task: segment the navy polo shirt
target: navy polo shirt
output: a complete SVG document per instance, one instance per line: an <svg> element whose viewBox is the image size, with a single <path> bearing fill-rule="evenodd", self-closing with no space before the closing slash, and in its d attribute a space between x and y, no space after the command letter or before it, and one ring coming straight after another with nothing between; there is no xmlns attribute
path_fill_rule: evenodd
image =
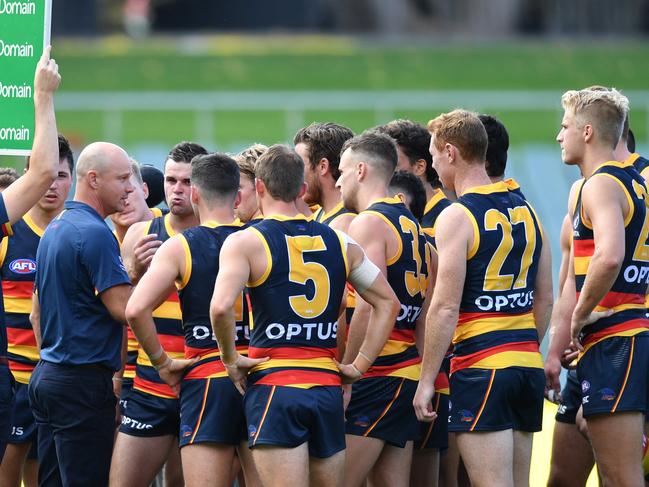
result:
<svg viewBox="0 0 649 487"><path fill-rule="evenodd" d="M4 316L4 303L2 297L2 290L0 287L0 357L7 357L7 337ZM9 219L2 194L0 192L0 241L7 236L11 236L12 234L11 226L9 222Z"/></svg>
<svg viewBox="0 0 649 487"><path fill-rule="evenodd" d="M40 328L42 337L41 358L49 362L70 365L100 364L116 371L121 368L121 350L123 326L113 319L98 295L113 286L131 283L121 261L117 240L99 214L92 207L80 202L70 201L65 203L65 211L51 222L45 231L38 247L36 284L41 312Z"/></svg>

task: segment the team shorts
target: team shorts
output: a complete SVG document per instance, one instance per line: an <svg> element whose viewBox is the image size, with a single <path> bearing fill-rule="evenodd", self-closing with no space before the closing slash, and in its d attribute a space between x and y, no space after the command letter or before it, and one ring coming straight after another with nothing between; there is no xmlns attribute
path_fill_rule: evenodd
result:
<svg viewBox="0 0 649 487"><path fill-rule="evenodd" d="M132 389L129 394L125 410L122 417L119 431L128 435L142 437L177 436L179 429L179 400L164 398L145 393L136 389Z"/></svg>
<svg viewBox="0 0 649 487"><path fill-rule="evenodd" d="M432 422L420 422L420 439L414 442L414 450L435 449L443 450L448 448L448 428L449 406L449 398L448 394L435 393L433 400L434 409L437 414L437 418Z"/></svg>
<svg viewBox="0 0 649 487"><path fill-rule="evenodd" d="M541 431L545 381L544 369L520 367L511 367L502 369L488 369L470 368L459 370L450 376L449 432L498 431L510 429L527 432Z"/></svg>
<svg viewBox="0 0 649 487"><path fill-rule="evenodd" d="M128 402L129 395L132 390L133 384L133 379L124 379L122 386L119 402L120 412L122 416L124 416Z"/></svg>
<svg viewBox="0 0 649 487"><path fill-rule="evenodd" d="M595 414L633 411L646 412L649 401L649 331L630 337L615 336L606 339L592 346L580 359L577 365L577 374L581 387L583 413L585 417Z"/></svg>
<svg viewBox="0 0 649 487"><path fill-rule="evenodd" d="M180 423L179 446L182 447L190 444L207 443L219 443L233 445L237 445L246 438L246 427L242 396L228 377L184 380L181 384L180 401L181 419Z"/></svg>
<svg viewBox="0 0 649 487"><path fill-rule="evenodd" d="M261 445L272 445L289 448L294 448L308 441L309 456L320 458L327 458L345 449L345 437L342 389L337 386L318 386L307 389L286 386L252 385L247 390L244 396L244 406L247 423L247 434L250 449Z"/></svg>
<svg viewBox="0 0 649 487"><path fill-rule="evenodd" d="M12 426L8 442L12 444L36 443L37 437L37 427L28 396L28 385L16 382L15 387L15 392L12 417Z"/></svg>
<svg viewBox="0 0 649 487"><path fill-rule="evenodd" d="M408 441L420 439L420 425L414 410L413 401L417 386L417 381L398 377L371 377L360 380L353 384L351 400L346 412L346 434L369 437L380 439L391 445L403 448Z"/></svg>
<svg viewBox="0 0 649 487"><path fill-rule="evenodd" d="M567 376L567 381L561 392L561 401L558 406L557 412L555 417L556 421L569 424L575 424L577 413L581 405L582 398L580 384L577 375L576 370L569 370Z"/></svg>

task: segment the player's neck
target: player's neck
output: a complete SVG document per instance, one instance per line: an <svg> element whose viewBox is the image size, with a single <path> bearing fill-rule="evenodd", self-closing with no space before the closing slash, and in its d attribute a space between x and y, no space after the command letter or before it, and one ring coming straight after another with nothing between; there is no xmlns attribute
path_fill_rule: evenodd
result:
<svg viewBox="0 0 649 487"><path fill-rule="evenodd" d="M63 210L62 206L51 211L47 211L37 206L33 206L28 212L29 216L36 226L43 230L47 227L52 220Z"/></svg>
<svg viewBox="0 0 649 487"><path fill-rule="evenodd" d="M339 189L335 187L323 189L321 193L321 199L319 203L323 209L324 212L327 213L334 209L342 200L342 196Z"/></svg>
<svg viewBox="0 0 649 487"><path fill-rule="evenodd" d="M131 225L123 225L117 224L113 221L115 233L119 242L122 243L127 232ZM154 216L153 212L148 208L147 208L139 222L148 221L153 220Z"/></svg>
<svg viewBox="0 0 649 487"><path fill-rule="evenodd" d="M368 180L368 184L360 187L357 195L358 209L359 212L364 210L371 206L375 201L389 197L387 185L381 184L377 181L369 182Z"/></svg>
<svg viewBox="0 0 649 487"><path fill-rule="evenodd" d="M168 213L168 218L169 224L175 233L179 233L189 228L199 225L199 220L197 216L193 213L185 215L176 215L172 213Z"/></svg>
<svg viewBox="0 0 649 487"><path fill-rule="evenodd" d="M279 215L283 216L292 217L303 215L296 206L294 202L286 202L278 200L275 200L268 198L268 201L264 201L263 206L263 213L264 217L269 217L275 215Z"/></svg>
<svg viewBox="0 0 649 487"><path fill-rule="evenodd" d="M628 149L628 148L625 141L618 143L618 144L614 152L616 161L623 162L627 160L632 154Z"/></svg>
<svg viewBox="0 0 649 487"><path fill-rule="evenodd" d="M99 215L103 219L107 218L111 213L105 208L103 204L100 200L95 193L90 190L85 186L81 184L77 184L77 188L74 196L73 201L82 203L87 205L94 209Z"/></svg>
<svg viewBox="0 0 649 487"><path fill-rule="evenodd" d="M582 175L585 178L589 178L598 167L603 164L610 161L615 161L616 157L614 152L610 147L592 146L586 148L582 162L578 164Z"/></svg>
<svg viewBox="0 0 649 487"><path fill-rule="evenodd" d="M215 207L210 209L203 205L199 205L198 210L200 223L204 224L211 221L221 224L229 224L235 221L234 209L230 206L224 207Z"/></svg>
<svg viewBox="0 0 649 487"><path fill-rule="evenodd" d="M470 189L475 187L493 184L492 181L489 177L483 165L477 164L473 165L467 165L463 170L457 169L455 176L454 185L455 193L460 196Z"/></svg>

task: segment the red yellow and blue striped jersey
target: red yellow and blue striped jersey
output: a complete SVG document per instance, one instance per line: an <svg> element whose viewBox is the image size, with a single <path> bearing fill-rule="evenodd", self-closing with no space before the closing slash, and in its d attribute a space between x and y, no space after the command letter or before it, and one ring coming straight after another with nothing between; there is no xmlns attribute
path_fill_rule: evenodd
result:
<svg viewBox="0 0 649 487"><path fill-rule="evenodd" d="M594 311L612 310L613 314L584 327L582 331L582 342L586 350L599 341L612 336L631 336L649 330L649 321L646 317L645 297L649 280L649 222L647 189L644 180L631 164L610 161L596 168L591 177L608 177L616 181L625 193L630 209L624 220L625 232L625 251L622 266L610 290L598 304ZM595 250L594 236L592 227L585 217L582 201L583 183L578 192L573 218L573 249L576 290L578 298L584 284L591 259Z"/></svg>
<svg viewBox="0 0 649 487"><path fill-rule="evenodd" d="M638 173L646 180L649 175L649 160L643 157L637 153L632 153L625 162L633 165Z"/></svg>
<svg viewBox="0 0 649 487"><path fill-rule="evenodd" d="M517 366L522 367L543 368L542 360L539 352L538 335L533 314L533 296L541 249L543 244L541 226L533 209L517 191L512 191L507 183L501 182L472 188L463 194L456 203L464 210L472 223L474 230L473 245L467 256L466 275L460 307L458 323L453 339L454 348L451 363L451 373L466 368L498 369Z"/></svg>
<svg viewBox="0 0 649 487"><path fill-rule="evenodd" d="M153 311L153 316L159 340L166 353L173 358L184 358L184 338L182 326L182 316L177 291L173 290L165 302ZM145 393L166 398L177 398L176 394L159 376L143 349L139 347L133 388ZM144 234L156 233L160 241L165 241L176 233L172 228L169 222L169 214L161 217L156 217L145 226Z"/></svg>
<svg viewBox="0 0 649 487"><path fill-rule="evenodd" d="M0 245L0 272L1 276L8 344L8 351L7 355L10 369L16 381L20 383L27 384L33 370L39 359L39 354L33 329L28 317L32 308L32 297L36 272L36 254L39 242L44 230L38 227L28 214L13 225L13 236L4 239Z"/></svg>
<svg viewBox="0 0 649 487"><path fill-rule="evenodd" d="M257 366L252 370L248 380L252 383L307 388L314 386L339 386L341 382L338 369L334 362L337 350L337 328L348 271L346 248L342 236L329 227L300 216L286 217L273 215L244 231L254 233L261 241L266 251L267 266L263 275L254 282L248 282L249 292L254 321L250 339L249 356L255 358L269 356L270 360Z"/></svg>
<svg viewBox="0 0 649 487"><path fill-rule="evenodd" d="M428 269L430 258L430 251L424 234L416 219L399 198L386 198L373 202L363 213L370 214L380 217L394 234L398 243L398 248L395 254L387 257L387 280L395 293L401 305L395 324L386 344L364 377L389 376L418 380L420 375L421 359L416 347L415 333L416 321L421 312L429 280Z"/></svg>
<svg viewBox="0 0 649 487"><path fill-rule="evenodd" d="M185 270L182 281L178 288L178 292L182 314L185 339L185 358L199 357L199 361L188 369L184 379L226 377L227 373L221 361L218 346L213 334L209 312L211 298L219 268L219 255L223 243L228 236L242 228L241 223L221 224L211 221L183 231L180 240L184 248L185 262ZM247 297L242 293L235 305L236 335L236 348L239 353L247 355L249 340L249 309Z"/></svg>
<svg viewBox="0 0 649 487"><path fill-rule="evenodd" d="M423 216L421 221L421 225L430 242L434 246L435 227L437 219L441 213L446 207L450 206L451 202L445 195L441 189L437 188L434 192L433 196L429 199L425 206Z"/></svg>

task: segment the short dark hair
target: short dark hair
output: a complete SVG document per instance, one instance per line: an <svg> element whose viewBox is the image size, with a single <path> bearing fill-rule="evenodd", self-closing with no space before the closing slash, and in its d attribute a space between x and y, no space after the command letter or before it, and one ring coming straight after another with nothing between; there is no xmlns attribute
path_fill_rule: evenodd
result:
<svg viewBox="0 0 649 487"><path fill-rule="evenodd" d="M240 172L237 163L228 155L221 153L211 153L203 155L198 155L191 160L191 183L199 189L204 199L208 201L234 201L239 189L240 179Z"/></svg>
<svg viewBox="0 0 649 487"><path fill-rule="evenodd" d="M171 159L175 162L182 163L180 162L190 163L195 156L208 154L208 152L202 145L192 142L184 141L175 145L171 150L167 156L167 160Z"/></svg>
<svg viewBox="0 0 649 487"><path fill-rule="evenodd" d="M420 223L424 213L426 202L426 192L421 180L411 172L401 170L395 172L389 184L389 188L391 193L401 192L408 196L410 200L409 208L411 212Z"/></svg>
<svg viewBox="0 0 649 487"><path fill-rule="evenodd" d="M302 159L294 150L283 144L275 144L262 154L257 161L255 170L257 179L261 180L272 197L285 202L292 202L298 197L304 182L304 163Z"/></svg>
<svg viewBox="0 0 649 487"><path fill-rule="evenodd" d="M58 133L58 145L59 161L66 160L69 166L71 176L74 175L74 157L68 139L62 135ZM29 169L30 163L30 155L26 159L26 169Z"/></svg>
<svg viewBox="0 0 649 487"><path fill-rule="evenodd" d="M415 164L417 160L422 159L426 161L426 180L430 183L436 186L440 185L439 178L432 165L432 157L429 150L431 135L425 127L415 122L405 119L397 119L386 124L375 127L376 131L386 134L393 138L406 156L410 162L411 166Z"/></svg>
<svg viewBox="0 0 649 487"><path fill-rule="evenodd" d="M10 167L4 167L0 169L0 191L5 189L9 186L16 180L17 180L19 176L17 172L14 168Z"/></svg>
<svg viewBox="0 0 649 487"><path fill-rule="evenodd" d="M395 170L398 160L398 156L396 144L393 138L385 134L371 130L365 132L346 141L342 148L342 152L349 150L355 153L359 153L367 158L366 162L374 167L384 173L387 184Z"/></svg>
<svg viewBox="0 0 649 487"><path fill-rule="evenodd" d="M628 148L629 152L634 153L636 152L636 142L634 133L633 133L632 129L629 128L628 132L628 136L626 140L627 150Z"/></svg>
<svg viewBox="0 0 649 487"><path fill-rule="evenodd" d="M491 177L501 177L504 175L507 161L509 142L509 135L504 125L496 117L486 114L481 114L478 117L485 128L487 134L488 142L486 157L486 168L487 174Z"/></svg>
<svg viewBox="0 0 649 487"><path fill-rule="evenodd" d="M353 132L348 128L338 124L329 122L323 123L315 122L299 130L295 136L293 141L294 145L302 143L308 146L308 151L311 167L314 169L322 158L326 158L329 162L330 171L335 181L340 175L338 168L340 160L341 150L345 142L354 136Z"/></svg>

